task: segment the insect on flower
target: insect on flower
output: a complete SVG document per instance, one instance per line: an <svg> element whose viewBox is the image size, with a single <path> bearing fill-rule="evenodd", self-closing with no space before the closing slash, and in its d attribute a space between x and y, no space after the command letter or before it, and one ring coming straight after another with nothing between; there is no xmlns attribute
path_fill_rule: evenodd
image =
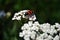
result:
<svg viewBox="0 0 60 40"><path fill-rule="evenodd" d="M33 11L31 10L26 10L28 11L24 13L26 14L24 14L26 19L32 20L35 21L36 19L36 17Z"/></svg>
<svg viewBox="0 0 60 40"><path fill-rule="evenodd" d="M14 15L16 20L16 18L17 18L20 16L23 18L31 20L35 20L36 18L36 17L33 12L32 10L23 10L19 12ZM19 19L17 19L17 20L18 20ZM18 17L17 17L17 16L18 16Z"/></svg>
<svg viewBox="0 0 60 40"><path fill-rule="evenodd" d="M27 10L27 12L25 12L25 15L24 13L25 17L29 17L33 16L33 11L31 10Z"/></svg>

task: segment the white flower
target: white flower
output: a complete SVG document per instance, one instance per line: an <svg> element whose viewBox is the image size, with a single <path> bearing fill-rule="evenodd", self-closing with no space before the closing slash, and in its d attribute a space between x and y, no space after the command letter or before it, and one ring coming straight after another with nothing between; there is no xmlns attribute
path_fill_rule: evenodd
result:
<svg viewBox="0 0 60 40"><path fill-rule="evenodd" d="M50 34L47 39L52 40L53 38Z"/></svg>
<svg viewBox="0 0 60 40"><path fill-rule="evenodd" d="M16 16L20 14L16 13L13 15Z"/></svg>
<svg viewBox="0 0 60 40"><path fill-rule="evenodd" d="M43 32L48 33L49 33L50 29L50 24L46 23L42 24L40 24L40 28Z"/></svg>
<svg viewBox="0 0 60 40"><path fill-rule="evenodd" d="M59 40L59 36L57 34L53 40Z"/></svg>
<svg viewBox="0 0 60 40"><path fill-rule="evenodd" d="M36 20L33 24L33 21L28 21L28 23L26 23L22 26L21 30L22 28L22 33L19 35L22 37L24 37L24 40L32 40L30 39L35 40L59 40L60 35L59 37L58 35L57 32L60 30L60 27L58 27L60 25L51 25L49 23L39 24L38 20L37 22ZM57 34L57 36L53 37L55 33L56 34ZM59 28L56 29L56 26ZM42 32L42 33L41 34L41 32Z"/></svg>
<svg viewBox="0 0 60 40"><path fill-rule="evenodd" d="M31 39L35 39L35 35L33 33L31 36Z"/></svg>
<svg viewBox="0 0 60 40"><path fill-rule="evenodd" d="M29 36L27 35L23 37L25 38L23 39L27 40L30 40Z"/></svg>
<svg viewBox="0 0 60 40"><path fill-rule="evenodd" d="M30 26L32 26L33 22L34 21L29 21L28 24Z"/></svg>
<svg viewBox="0 0 60 40"><path fill-rule="evenodd" d="M54 30L54 33L57 34L57 30Z"/></svg>
<svg viewBox="0 0 60 40"><path fill-rule="evenodd" d="M30 38L26 38L25 40L30 40Z"/></svg>
<svg viewBox="0 0 60 40"><path fill-rule="evenodd" d="M29 19L30 20L32 20L31 16Z"/></svg>
<svg viewBox="0 0 60 40"><path fill-rule="evenodd" d="M38 40L43 40L45 39L41 38L41 36L39 36L35 39Z"/></svg>
<svg viewBox="0 0 60 40"><path fill-rule="evenodd" d="M12 20L15 20L17 18L12 18Z"/></svg>
<svg viewBox="0 0 60 40"><path fill-rule="evenodd" d="M29 20L35 21L36 20L36 16L34 15L31 17L29 17Z"/></svg>
<svg viewBox="0 0 60 40"><path fill-rule="evenodd" d="M57 29L58 27L59 29L60 25L59 23L55 23Z"/></svg>
<svg viewBox="0 0 60 40"><path fill-rule="evenodd" d="M55 30L53 29L55 29L55 25L51 25L51 29Z"/></svg>
<svg viewBox="0 0 60 40"><path fill-rule="evenodd" d="M37 27L33 26L32 25L31 30L37 30L35 28Z"/></svg>
<svg viewBox="0 0 60 40"><path fill-rule="evenodd" d="M20 37L23 37L23 33L21 31L19 34Z"/></svg>
<svg viewBox="0 0 60 40"><path fill-rule="evenodd" d="M35 15L33 16L32 17L34 21L36 20L36 16Z"/></svg>
<svg viewBox="0 0 60 40"><path fill-rule="evenodd" d="M15 19L20 20L21 20L21 16L20 16Z"/></svg>
<svg viewBox="0 0 60 40"><path fill-rule="evenodd" d="M23 30L22 33L24 35L26 35L27 31L25 30Z"/></svg>
<svg viewBox="0 0 60 40"><path fill-rule="evenodd" d="M23 25L21 29L24 30L31 30L31 27L26 23L25 22L24 27Z"/></svg>
<svg viewBox="0 0 60 40"><path fill-rule="evenodd" d="M38 21L36 21L33 23L39 26L40 25Z"/></svg>
<svg viewBox="0 0 60 40"><path fill-rule="evenodd" d="M32 25L34 26L30 28L33 30L38 31L39 29L39 27L38 27L34 25Z"/></svg>
<svg viewBox="0 0 60 40"><path fill-rule="evenodd" d="M16 13L15 12L14 18L13 16L12 20L21 20L21 16L17 16L20 14Z"/></svg>
<svg viewBox="0 0 60 40"><path fill-rule="evenodd" d="M25 18L24 14L23 16L22 14L22 18Z"/></svg>
<svg viewBox="0 0 60 40"><path fill-rule="evenodd" d="M31 33L33 33L29 30L27 30L26 34L31 36Z"/></svg>
<svg viewBox="0 0 60 40"><path fill-rule="evenodd" d="M52 28L49 33L51 33L49 34L53 36L54 32L54 31Z"/></svg>
<svg viewBox="0 0 60 40"><path fill-rule="evenodd" d="M48 34L47 33L43 33L43 37L46 38L48 37Z"/></svg>
<svg viewBox="0 0 60 40"><path fill-rule="evenodd" d="M59 31L60 31L60 27L59 29L56 30Z"/></svg>
<svg viewBox="0 0 60 40"><path fill-rule="evenodd" d="M42 33L44 34L40 34L40 37L44 39L45 39L49 36L48 35L47 33Z"/></svg>

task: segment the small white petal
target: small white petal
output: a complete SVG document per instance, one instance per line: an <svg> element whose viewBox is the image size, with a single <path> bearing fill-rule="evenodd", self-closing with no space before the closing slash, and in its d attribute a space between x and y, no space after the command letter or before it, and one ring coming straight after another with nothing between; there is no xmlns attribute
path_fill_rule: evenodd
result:
<svg viewBox="0 0 60 40"><path fill-rule="evenodd" d="M19 34L20 37L23 37L23 33L21 31Z"/></svg>
<svg viewBox="0 0 60 40"><path fill-rule="evenodd" d="M53 37L49 35L48 38L50 40L54 39L53 38Z"/></svg>
<svg viewBox="0 0 60 40"><path fill-rule="evenodd" d="M33 22L31 21L29 21L28 24L30 26L32 26Z"/></svg>
<svg viewBox="0 0 60 40"><path fill-rule="evenodd" d="M59 36L57 34L53 40L59 40Z"/></svg>
<svg viewBox="0 0 60 40"><path fill-rule="evenodd" d="M23 16L22 14L22 18L25 18L24 14Z"/></svg>
<svg viewBox="0 0 60 40"><path fill-rule="evenodd" d="M15 20L17 18L12 18L12 20Z"/></svg>
<svg viewBox="0 0 60 40"><path fill-rule="evenodd" d="M18 20L21 20L21 16L19 16L15 18Z"/></svg>

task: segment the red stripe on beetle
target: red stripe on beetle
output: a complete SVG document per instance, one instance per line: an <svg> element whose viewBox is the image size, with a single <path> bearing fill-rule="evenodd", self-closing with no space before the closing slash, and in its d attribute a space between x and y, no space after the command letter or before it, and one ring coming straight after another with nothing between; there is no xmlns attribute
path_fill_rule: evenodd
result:
<svg viewBox="0 0 60 40"><path fill-rule="evenodd" d="M30 10L27 12L30 16L32 13L32 11Z"/></svg>

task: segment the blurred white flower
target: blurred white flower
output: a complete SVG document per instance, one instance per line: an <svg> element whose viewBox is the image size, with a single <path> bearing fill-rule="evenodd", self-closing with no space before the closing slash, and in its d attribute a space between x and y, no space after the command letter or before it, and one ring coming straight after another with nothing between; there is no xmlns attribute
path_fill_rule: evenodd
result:
<svg viewBox="0 0 60 40"><path fill-rule="evenodd" d="M11 12L7 12L6 15L7 19L8 18L11 16Z"/></svg>
<svg viewBox="0 0 60 40"><path fill-rule="evenodd" d="M35 34L31 34L31 39L35 39Z"/></svg>
<svg viewBox="0 0 60 40"><path fill-rule="evenodd" d="M14 16L12 19L13 20L21 20L21 16L17 17Z"/></svg>
<svg viewBox="0 0 60 40"><path fill-rule="evenodd" d="M59 36L57 34L53 40L59 40Z"/></svg>
<svg viewBox="0 0 60 40"><path fill-rule="evenodd" d="M57 30L54 30L54 33L57 34Z"/></svg>
<svg viewBox="0 0 60 40"><path fill-rule="evenodd" d="M21 16L20 16L15 19L20 20L21 20Z"/></svg>
<svg viewBox="0 0 60 40"><path fill-rule="evenodd" d="M53 38L50 34L47 39L50 40L54 39Z"/></svg>
<svg viewBox="0 0 60 40"><path fill-rule="evenodd" d="M59 23L55 23L56 28L60 28L60 24Z"/></svg>
<svg viewBox="0 0 60 40"><path fill-rule="evenodd" d="M22 18L25 18L24 14L23 16L22 14Z"/></svg>
<svg viewBox="0 0 60 40"><path fill-rule="evenodd" d="M19 34L20 37L23 37L23 33L21 31Z"/></svg>
<svg viewBox="0 0 60 40"><path fill-rule="evenodd" d="M27 40L30 40L29 36L27 35L23 37L25 38L23 39Z"/></svg>
<svg viewBox="0 0 60 40"><path fill-rule="evenodd" d="M12 20L15 20L17 18L12 18Z"/></svg>

